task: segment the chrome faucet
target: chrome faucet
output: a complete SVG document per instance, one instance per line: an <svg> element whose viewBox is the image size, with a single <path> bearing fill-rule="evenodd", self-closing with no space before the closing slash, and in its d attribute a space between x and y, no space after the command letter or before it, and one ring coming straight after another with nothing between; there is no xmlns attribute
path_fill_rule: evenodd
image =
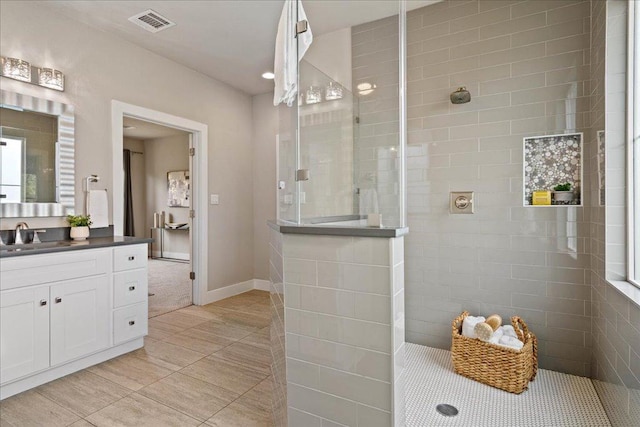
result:
<svg viewBox="0 0 640 427"><path fill-rule="evenodd" d="M24 242L22 239L21 235L20 230L26 230L30 228L26 222L20 222L16 224L15 231L14 244L23 244Z"/></svg>

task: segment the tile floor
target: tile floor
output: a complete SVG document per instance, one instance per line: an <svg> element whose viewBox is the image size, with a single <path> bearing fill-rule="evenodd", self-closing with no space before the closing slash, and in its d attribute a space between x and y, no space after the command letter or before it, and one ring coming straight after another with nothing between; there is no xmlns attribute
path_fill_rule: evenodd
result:
<svg viewBox="0 0 640 427"><path fill-rule="evenodd" d="M535 380L529 383L529 389L519 395L509 393L483 384L454 373L449 351L406 343L406 427L449 427L489 426L496 427L606 427L611 426L590 379L542 369L538 370ZM436 412L435 407L441 403L451 404L459 409L459 414L454 417L446 417Z"/></svg>
<svg viewBox="0 0 640 427"><path fill-rule="evenodd" d="M231 427L272 426L269 325L269 292L255 290L205 306L191 306L150 319L149 332L143 348L12 397L0 402L0 427L113 426L180 426Z"/></svg>

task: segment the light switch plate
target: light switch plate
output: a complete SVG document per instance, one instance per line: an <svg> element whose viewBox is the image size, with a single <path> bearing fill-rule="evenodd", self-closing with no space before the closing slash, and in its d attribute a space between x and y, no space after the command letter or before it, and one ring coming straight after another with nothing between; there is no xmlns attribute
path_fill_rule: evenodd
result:
<svg viewBox="0 0 640 427"><path fill-rule="evenodd" d="M467 191L463 192L450 192L450 202L449 209L451 214L474 214L474 202L473 198L474 196L473 192Z"/></svg>
<svg viewBox="0 0 640 427"><path fill-rule="evenodd" d="M210 204L213 205L219 205L219 195L217 194L211 194L210 197Z"/></svg>

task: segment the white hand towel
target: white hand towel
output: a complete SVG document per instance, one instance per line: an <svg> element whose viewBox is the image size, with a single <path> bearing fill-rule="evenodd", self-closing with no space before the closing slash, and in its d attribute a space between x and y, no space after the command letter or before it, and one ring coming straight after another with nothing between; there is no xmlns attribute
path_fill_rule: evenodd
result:
<svg viewBox="0 0 640 427"><path fill-rule="evenodd" d="M514 338L518 338L518 337L515 330L512 325L504 325L503 327L502 325L503 331L505 336L509 336Z"/></svg>
<svg viewBox="0 0 640 427"><path fill-rule="evenodd" d="M274 107L285 101L288 106L292 106L297 94L297 80L298 68L297 63L302 59L313 40L313 37L310 25L307 26L307 31L296 36L296 25L297 21L306 20L306 14L302 4L294 0L285 0L279 23L276 39L274 70ZM299 3L299 6L296 15L296 4Z"/></svg>
<svg viewBox="0 0 640 427"><path fill-rule="evenodd" d="M108 219L108 207L107 190L91 190L88 195L87 210L87 214L91 216L92 225L89 228L103 228L109 226Z"/></svg>
<svg viewBox="0 0 640 427"><path fill-rule="evenodd" d="M379 213L379 208L377 190L373 188L361 188L359 196L359 211L360 215L366 215L375 213Z"/></svg>
<svg viewBox="0 0 640 427"><path fill-rule="evenodd" d="M518 350L522 349L522 348L524 344L518 339L510 336L504 335L500 338L498 345Z"/></svg>
<svg viewBox="0 0 640 427"><path fill-rule="evenodd" d="M462 329L462 335L471 338L478 338L474 331L474 328L477 323L483 322L486 320L485 317L480 316L476 317L472 316L468 316L463 320Z"/></svg>
<svg viewBox="0 0 640 427"><path fill-rule="evenodd" d="M502 327L499 327L493 334L489 341L490 343L494 344L498 344L501 338L503 337L504 333Z"/></svg>

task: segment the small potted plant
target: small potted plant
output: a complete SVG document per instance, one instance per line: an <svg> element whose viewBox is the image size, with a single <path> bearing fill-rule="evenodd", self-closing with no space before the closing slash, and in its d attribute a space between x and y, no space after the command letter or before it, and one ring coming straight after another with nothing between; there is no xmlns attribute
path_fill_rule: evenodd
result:
<svg viewBox="0 0 640 427"><path fill-rule="evenodd" d="M82 241L89 237L90 232L89 227L92 223L90 215L67 215L67 221L71 227L70 232L71 238L76 241Z"/></svg>
<svg viewBox="0 0 640 427"><path fill-rule="evenodd" d="M553 187L553 198L556 204L569 204L573 201L574 195L573 191L571 189L572 184L568 182L557 185Z"/></svg>

